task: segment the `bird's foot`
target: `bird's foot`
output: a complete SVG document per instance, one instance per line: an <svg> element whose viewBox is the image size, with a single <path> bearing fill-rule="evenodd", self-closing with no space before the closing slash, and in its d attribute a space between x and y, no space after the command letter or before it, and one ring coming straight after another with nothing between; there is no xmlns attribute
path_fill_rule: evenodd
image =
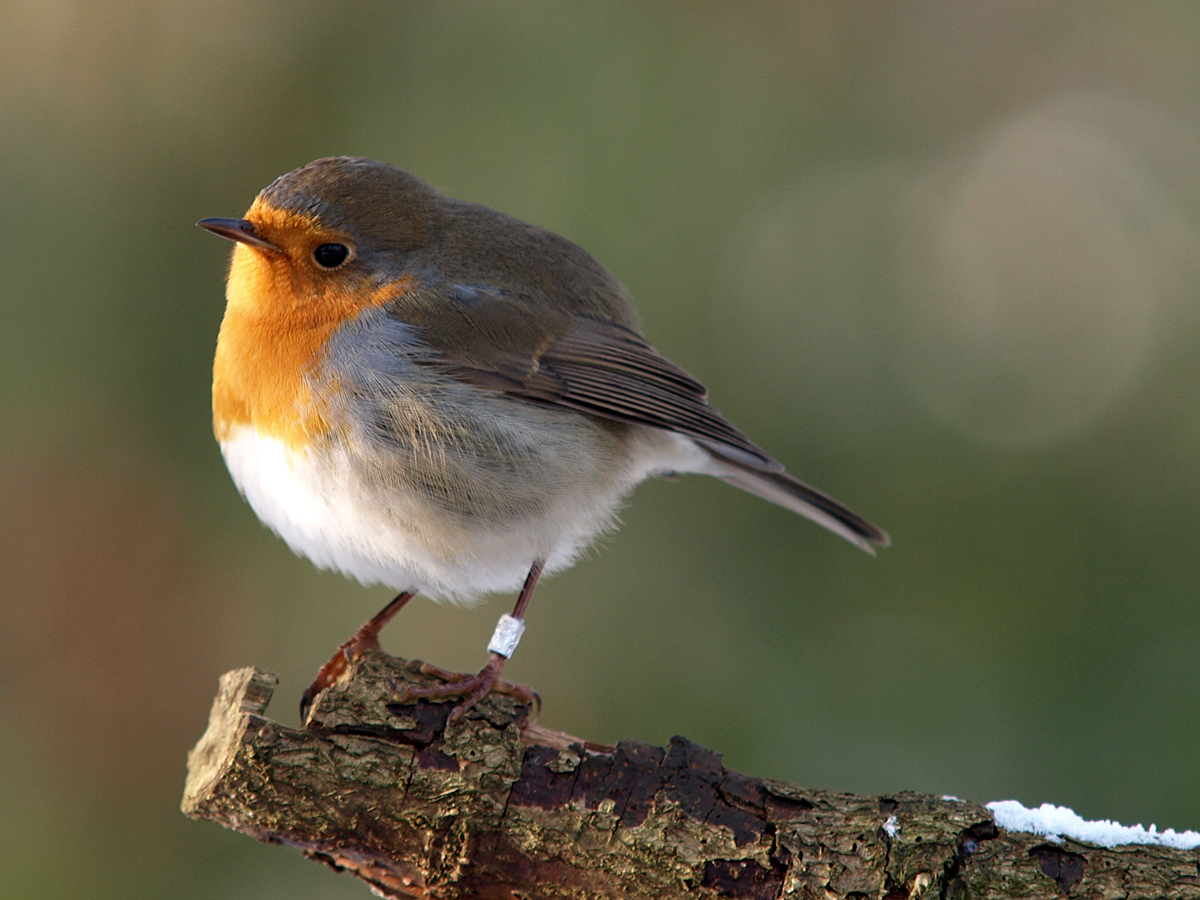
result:
<svg viewBox="0 0 1200 900"><path fill-rule="evenodd" d="M318 694L335 684L343 673L348 669L366 652L381 649L378 638L375 634L362 635L361 630L339 646L331 658L322 665L313 681L303 693L300 702L300 717L302 723L306 723L313 703Z"/></svg>
<svg viewBox="0 0 1200 900"><path fill-rule="evenodd" d="M493 652L489 661L477 674L455 673L427 663L421 663L420 672L443 681L442 685L404 685L400 689L404 699L428 699L461 698L451 714L448 721L457 721L478 702L493 691L511 696L540 710L541 700L536 691L527 685L510 682L500 678L506 658Z"/></svg>
<svg viewBox="0 0 1200 900"><path fill-rule="evenodd" d="M341 644L330 659L320 668L314 680L303 693L300 702L300 719L302 724L307 722L308 714L317 695L337 682L340 676L366 652L381 649L378 637L381 630L416 593L411 591L401 593L371 619L358 628L351 638Z"/></svg>

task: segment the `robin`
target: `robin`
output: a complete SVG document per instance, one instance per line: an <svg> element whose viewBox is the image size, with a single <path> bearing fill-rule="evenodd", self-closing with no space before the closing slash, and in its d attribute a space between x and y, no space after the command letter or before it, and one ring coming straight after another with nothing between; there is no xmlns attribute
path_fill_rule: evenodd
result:
<svg viewBox="0 0 1200 900"><path fill-rule="evenodd" d="M795 479L708 404L705 387L646 343L625 287L583 249L555 234L477 204L448 198L409 173L367 158L323 158L283 175L260 193L243 219L205 218L199 226L235 242L214 366L214 431L233 479L260 519L313 564L402 592L338 649L303 696L300 714L364 650L377 649L380 629L416 594L465 603L486 592L520 590L513 614L501 616L483 670L469 676L427 667L444 683L408 690L408 697L457 698L456 719L493 688L532 700L532 690L499 677L523 632L526 607L540 576L567 568L598 535L613 527L615 511L634 486L649 477L691 472L714 476L816 522L869 552L890 541L884 532L830 497Z"/></svg>

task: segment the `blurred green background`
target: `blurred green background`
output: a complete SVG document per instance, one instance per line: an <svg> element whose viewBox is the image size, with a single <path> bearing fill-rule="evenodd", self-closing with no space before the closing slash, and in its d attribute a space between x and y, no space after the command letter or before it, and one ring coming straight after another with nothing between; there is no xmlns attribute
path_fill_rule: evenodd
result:
<svg viewBox="0 0 1200 900"><path fill-rule="evenodd" d="M187 820L178 812L186 751L201 733L220 672L253 663L282 675L272 715L293 724L299 692L336 645L389 596L313 569L258 524L227 476L209 428L210 370L230 246L192 226L202 216L238 216L273 177L324 154L361 154L400 164L455 196L482 202L562 233L589 249L633 291L651 342L709 385L714 404L796 472L889 529L895 545L873 560L801 519L712 481L655 482L638 490L620 531L575 569L542 585L511 674L542 689L545 724L599 741L687 736L722 752L729 767L845 792L919 791L1069 805L1087 817L1200 829L1200 626L1196 598L1200 575L1200 6L1193 3L972 3L614 4L8 0L0 5L0 246L5 254L0 302L0 895L9 898L364 897L366 889L286 851ZM475 669L506 596L471 611L417 602L383 636L387 649L452 667Z"/></svg>

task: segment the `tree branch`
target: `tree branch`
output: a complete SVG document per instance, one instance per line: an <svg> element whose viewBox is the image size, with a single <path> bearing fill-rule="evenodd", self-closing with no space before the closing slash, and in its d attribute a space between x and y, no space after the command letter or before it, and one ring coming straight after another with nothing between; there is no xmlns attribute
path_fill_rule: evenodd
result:
<svg viewBox="0 0 1200 900"><path fill-rule="evenodd" d="M609 748L526 723L529 709L506 696L490 695L461 722L446 729L450 703L395 703L395 683L428 683L413 664L374 652L363 657L343 682L318 697L305 730L293 730L263 717L278 679L255 668L225 674L204 735L190 754L182 811L269 842L297 846L308 856L363 879L385 898L675 898L694 897L943 900L1080 897L1200 897L1200 853L1147 845L1106 849L996 829L990 811L975 803L908 793L875 798L817 791L728 771L717 754L679 737L662 749L630 740Z"/></svg>

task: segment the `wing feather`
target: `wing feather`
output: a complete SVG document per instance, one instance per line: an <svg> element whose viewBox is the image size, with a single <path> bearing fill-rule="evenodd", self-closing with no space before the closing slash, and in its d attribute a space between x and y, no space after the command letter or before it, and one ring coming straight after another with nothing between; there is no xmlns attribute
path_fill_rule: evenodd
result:
<svg viewBox="0 0 1200 900"><path fill-rule="evenodd" d="M760 471L783 471L783 466L754 444L707 403L707 391L699 381L656 351L652 346L632 330L616 323L575 316L567 330L546 343L544 349L524 355L498 349L481 360L476 352L470 358L443 353L437 361L451 376L513 395L607 418L661 428L690 436L713 452Z"/></svg>
<svg viewBox="0 0 1200 900"><path fill-rule="evenodd" d="M534 302L477 287L460 288L439 300L459 314L431 320L428 304L390 310L390 314L421 331L432 353L427 363L459 380L535 402L549 404L605 418L660 428L689 436L713 455L710 474L820 523L866 550L888 543L888 535L835 500L786 474L782 465L765 453L708 404L707 391L699 381L656 351L635 331L614 321L567 314L552 306L538 311Z"/></svg>

